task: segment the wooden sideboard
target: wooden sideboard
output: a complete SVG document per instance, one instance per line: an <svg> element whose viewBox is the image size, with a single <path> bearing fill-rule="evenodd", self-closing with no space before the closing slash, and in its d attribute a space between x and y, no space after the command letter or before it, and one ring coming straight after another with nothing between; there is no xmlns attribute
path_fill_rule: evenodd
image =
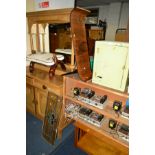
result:
<svg viewBox="0 0 155 155"><path fill-rule="evenodd" d="M43 120L45 112L47 99L47 95L48 91L54 92L57 95L61 97L62 97L63 93L63 77L59 75L55 75L52 79L49 79L49 77L48 72L42 70L36 69L35 69L33 73L30 73L29 69L27 66L26 73L26 105L27 111L31 112L33 115L42 120Z"/></svg>
<svg viewBox="0 0 155 155"><path fill-rule="evenodd" d="M29 68L28 66L26 69L26 111L29 112L39 119L43 121L44 119L47 101L47 98L48 92L52 92L62 99L63 95L63 76L59 75L55 75L52 79L49 79L49 75L48 72L42 70L36 69L35 69L33 73L30 73ZM61 121L64 123L59 123L58 128L58 138L61 138L62 134L62 130L72 121L66 119L63 113L60 113Z"/></svg>
<svg viewBox="0 0 155 155"><path fill-rule="evenodd" d="M63 77L60 75L64 74L64 70L63 72L57 68L55 76L54 76L50 79L49 80L48 69L50 67L42 66L44 65L35 64L35 68L33 72L34 73L30 73L29 68L27 68L26 75L26 91L27 107L27 111L31 112L33 115L42 120L43 120L45 113L47 98L48 91L54 92L57 95L61 97L63 96ZM48 10L44 11L30 12L26 13L27 20L28 24L28 32L30 39L30 41L31 53L35 52L34 47L32 28L33 24L36 24L36 49L37 51L41 51L40 46L41 43L39 37L40 33L39 32L39 24L41 25L45 32L45 27L49 24L57 24L70 23L71 21L70 17L75 8L67 8L69 9L64 9ZM75 61L75 57L73 43L72 41L71 58L71 60L69 64L65 64L65 65L67 69L65 72L66 73L73 71L76 69ZM58 132L63 130L63 128L71 121L69 121L63 117L65 116L61 112L61 122L63 122L58 130ZM78 10L83 12L83 17L87 17L85 16L91 12L82 8L78 8ZM42 44L44 50L45 48L45 40L43 36L43 40Z"/></svg>

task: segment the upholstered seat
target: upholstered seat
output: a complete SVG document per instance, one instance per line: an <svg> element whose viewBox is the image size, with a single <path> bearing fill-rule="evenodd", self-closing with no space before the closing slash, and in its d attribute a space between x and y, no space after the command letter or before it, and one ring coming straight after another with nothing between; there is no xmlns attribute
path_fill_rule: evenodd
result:
<svg viewBox="0 0 155 155"><path fill-rule="evenodd" d="M55 64L54 58L55 60L54 56L55 58L54 54L50 53L37 53L35 54L30 54L26 56L26 60L29 61L30 61L41 64L48 66L51 66ZM64 56L59 54L56 54L56 57L58 61L60 61L64 60Z"/></svg>

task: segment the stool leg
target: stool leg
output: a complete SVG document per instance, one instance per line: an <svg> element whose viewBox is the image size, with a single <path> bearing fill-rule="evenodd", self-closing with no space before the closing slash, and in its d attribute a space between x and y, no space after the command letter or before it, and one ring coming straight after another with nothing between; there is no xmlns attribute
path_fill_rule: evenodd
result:
<svg viewBox="0 0 155 155"><path fill-rule="evenodd" d="M58 65L54 65L50 67L49 74L49 78L51 79L55 74L55 70L57 66Z"/></svg>
<svg viewBox="0 0 155 155"><path fill-rule="evenodd" d="M35 63L31 61L30 63L29 70L31 73L34 71L34 65Z"/></svg>

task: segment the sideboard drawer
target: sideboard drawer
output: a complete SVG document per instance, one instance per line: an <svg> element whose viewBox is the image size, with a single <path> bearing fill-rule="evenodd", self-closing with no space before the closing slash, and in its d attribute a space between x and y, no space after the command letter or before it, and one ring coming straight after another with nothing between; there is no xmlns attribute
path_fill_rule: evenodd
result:
<svg viewBox="0 0 155 155"><path fill-rule="evenodd" d="M26 83L32 85L33 85L34 79L30 77L26 76Z"/></svg>
<svg viewBox="0 0 155 155"><path fill-rule="evenodd" d="M36 79L34 79L34 86L38 88L43 90L47 90L48 89L47 85Z"/></svg>

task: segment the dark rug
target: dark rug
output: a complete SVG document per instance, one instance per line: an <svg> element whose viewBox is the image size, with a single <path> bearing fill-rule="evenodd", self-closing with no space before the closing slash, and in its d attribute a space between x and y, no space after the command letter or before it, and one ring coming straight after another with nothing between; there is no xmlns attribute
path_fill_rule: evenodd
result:
<svg viewBox="0 0 155 155"><path fill-rule="evenodd" d="M31 114L30 113L26 113L26 155L48 155L54 151L57 147L65 141L67 137L71 137L70 136L74 131L74 126L72 124L67 127L63 130L62 138L61 142L60 140L56 140L55 144L53 145L49 144L42 136L42 121L41 121L36 118Z"/></svg>
<svg viewBox="0 0 155 155"><path fill-rule="evenodd" d="M86 153L79 149L74 146L74 132L72 132L72 134L67 138L66 139L63 143L54 150L50 155L87 155Z"/></svg>

